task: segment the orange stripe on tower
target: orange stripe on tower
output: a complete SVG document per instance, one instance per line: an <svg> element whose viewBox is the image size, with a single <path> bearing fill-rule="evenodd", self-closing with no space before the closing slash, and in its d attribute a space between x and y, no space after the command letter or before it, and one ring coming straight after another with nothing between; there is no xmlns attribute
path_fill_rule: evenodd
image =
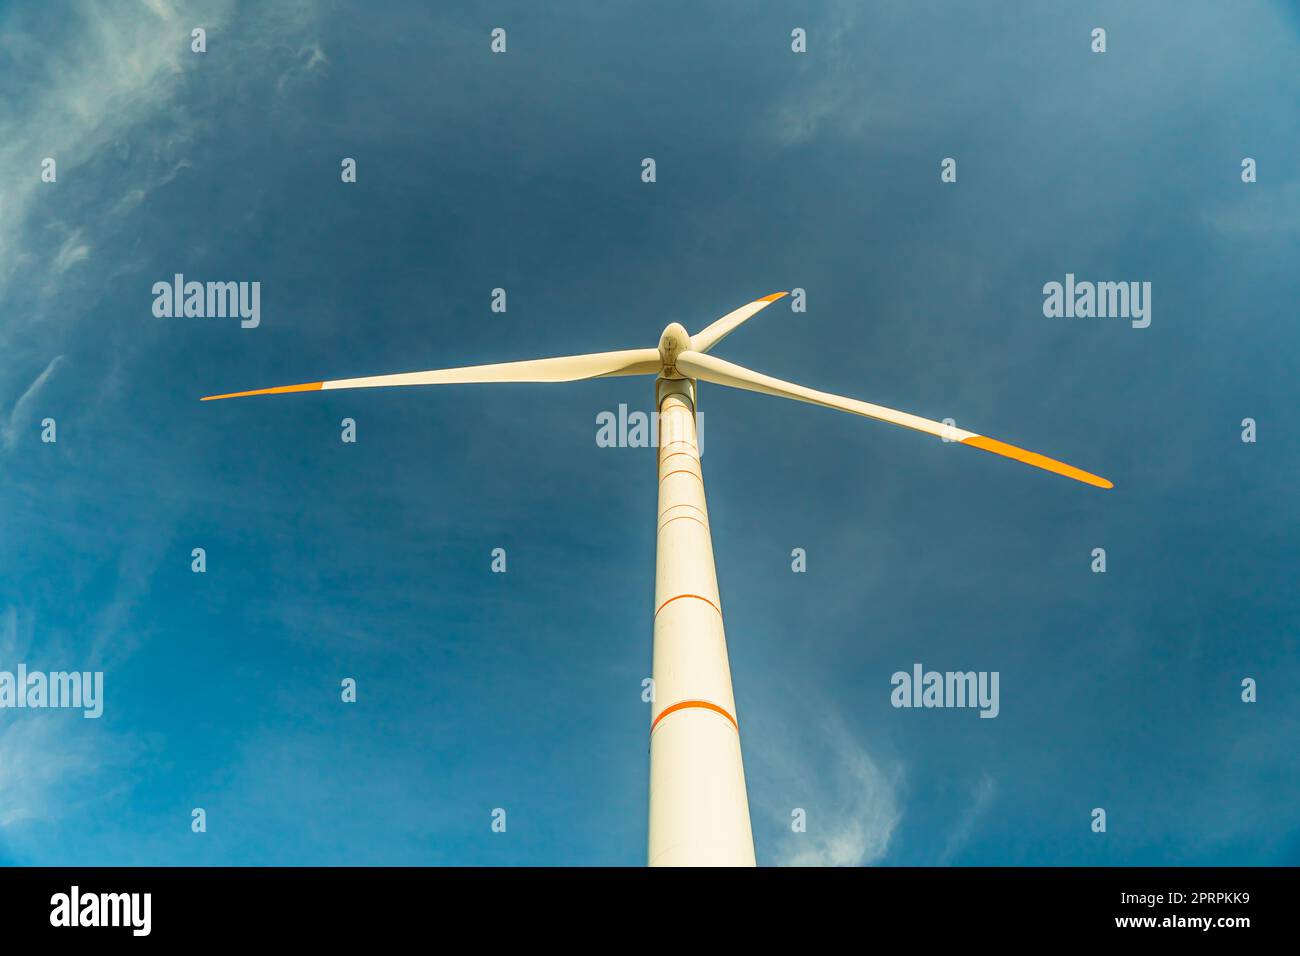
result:
<svg viewBox="0 0 1300 956"><path fill-rule="evenodd" d="M702 482L702 476L688 469L678 469L669 472L660 479L660 485L668 477L670 477L675 474L688 474L696 478Z"/></svg>
<svg viewBox="0 0 1300 956"><path fill-rule="evenodd" d="M655 616L668 605L678 600L688 598L699 600L707 604L720 614L722 613L719 607L712 601L707 598L694 594L681 594L666 600L655 612Z"/></svg>
<svg viewBox="0 0 1300 956"><path fill-rule="evenodd" d="M723 708L710 702L701 700L685 700L672 705L664 709L652 722L651 732L652 734L661 720L670 714L684 709L693 708L707 709L720 714L727 718L738 732L738 724L734 716Z"/></svg>
<svg viewBox="0 0 1300 956"><path fill-rule="evenodd" d="M1106 479L1043 455L986 437L978 435L962 439L962 443L1037 467L1098 487L1106 489L1113 488L1113 483Z"/></svg>
<svg viewBox="0 0 1300 956"><path fill-rule="evenodd" d="M661 459L661 463L668 460L670 458L677 456L685 456L693 458L695 457L689 452L675 452L669 454L665 456Z"/></svg>
<svg viewBox="0 0 1300 956"><path fill-rule="evenodd" d="M215 400L260 395L321 390L325 382L313 382L302 384L283 386L201 397L201 401Z"/></svg>
<svg viewBox="0 0 1300 956"><path fill-rule="evenodd" d="M657 528L660 532L669 524L678 520L692 520L703 527L708 528L707 524L699 519L692 515L679 515L664 522Z"/></svg>

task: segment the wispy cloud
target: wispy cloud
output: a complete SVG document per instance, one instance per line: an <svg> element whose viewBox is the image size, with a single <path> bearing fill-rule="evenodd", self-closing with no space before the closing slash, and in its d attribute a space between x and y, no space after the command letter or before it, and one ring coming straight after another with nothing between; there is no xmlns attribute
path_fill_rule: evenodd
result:
<svg viewBox="0 0 1300 956"><path fill-rule="evenodd" d="M98 768L97 749L87 733L67 733L64 728L71 722L80 719L80 715L57 711L24 712L22 722L8 722L0 732L0 831L24 822L36 822L66 815L76 801L67 794L67 786L92 773Z"/></svg>
<svg viewBox="0 0 1300 956"><path fill-rule="evenodd" d="M831 7L828 21L813 30L817 67L808 70L808 78L778 104L769 134L782 146L796 146L816 138L828 124L843 130L857 131L877 120L874 98L852 88L849 78L853 72L852 34L857 24L859 10L856 4L842 3Z"/></svg>
<svg viewBox="0 0 1300 956"><path fill-rule="evenodd" d="M31 424L29 420L34 403L44 387L60 365L64 362L64 355L58 355L53 358L44 369L30 384L14 404L0 434L5 451L12 451L21 429Z"/></svg>
<svg viewBox="0 0 1300 956"><path fill-rule="evenodd" d="M188 32L179 28L173 6L156 0L135 10L89 6L80 18L73 17L60 32L75 55L60 55L26 27L22 12L11 8L4 17L0 49L14 65L5 81L11 88L7 106L0 108L0 166L8 183L0 223L0 297L19 274L25 283L40 282L48 275L41 263L51 263L56 276L90 252L80 228L71 227L59 247L51 250L34 239L41 234L34 225L50 226L56 214L50 204L59 191L72 189L80 169L121 142L126 131L151 118L178 94L176 78L189 64ZM48 184L41 179L41 163L47 156L57 161L57 181ZM151 173L138 163L131 170L138 178L135 188L148 189ZM227 9L220 4L214 14Z"/></svg>
<svg viewBox="0 0 1300 956"><path fill-rule="evenodd" d="M27 567L22 536L54 536L92 516L102 503L87 491L97 479L85 470L93 437L113 433L122 458L93 464L114 474L122 485L110 504L116 522L102 535L79 535L66 573L93 598L78 608L85 626L63 632L67 622L42 612L43 593L17 594L0 619L0 666L42 660L59 667L118 666L147 637L131 615L151 589L182 505L151 492L147 501L131 489L151 488L154 463L166 452L155 434L117 416L123 369L139 339L91 330L100 296L125 274L147 291L137 275L142 254L136 241L149 196L202 161L193 148L211 121L188 74L202 71L207 82L280 76L287 61L298 76L315 74L328 62L314 32L315 2L247 8L234 23L234 1L140 0L136 3L77 5L54 22L35 6L0 7L0 52L7 91L0 104L0 283L0 450L10 455L20 441L36 438L41 408L64 364L75 361L86 340L105 345L77 380L76 425L85 441L60 444L58 457L33 456L32 461L60 461L51 474L25 471L15 455L11 486L0 504L0 577ZM132 740L108 732L108 722L73 720L64 712L24 712L0 722L0 831L11 850L33 845L34 834L21 825L58 818L104 791L86 783L121 761ZM196 25L209 30L209 54L192 53L190 31ZM44 492L70 507L56 519L39 513ZM42 161L56 160L56 181L42 182ZM148 298L141 292L142 315L148 316ZM89 589L87 581L111 582Z"/></svg>
<svg viewBox="0 0 1300 956"><path fill-rule="evenodd" d="M0 831L10 831L21 823L47 821L69 814L80 801L69 788L97 770L107 759L103 728L98 721L83 721L80 712L63 710L23 710L17 718L11 710L0 724ZM0 612L0 669L12 670L20 661L35 666L38 659L65 667L70 659L62 642L35 647L33 620L21 618L16 608L11 605ZM6 842L12 842L13 834L6 832Z"/></svg>
<svg viewBox="0 0 1300 956"><path fill-rule="evenodd" d="M949 864L966 845L980 820L987 811L995 798L997 790L996 780L984 773L972 787L972 801L950 833L939 862L944 865Z"/></svg>
<svg viewBox="0 0 1300 956"><path fill-rule="evenodd" d="M749 739L759 741L750 754L750 775L757 784L752 791L762 796L757 810L782 834L766 863L789 866L860 866L873 864L884 858L903 813L900 801L902 768L885 764L869 752L838 718L827 718L815 725L815 732L800 741L772 726L763 726ZM792 811L797 808L806 811L806 831L793 832Z"/></svg>
<svg viewBox="0 0 1300 956"><path fill-rule="evenodd" d="M58 273L66 272L70 267L88 258L90 253L90 246L83 238L84 230L78 227L70 233L60 247L54 263L54 270Z"/></svg>
<svg viewBox="0 0 1300 956"><path fill-rule="evenodd" d="M312 43L299 49L296 55L296 62L292 63L282 74L277 82L277 92L282 93L287 86L294 82L308 77L317 72L325 69L330 65L330 61L318 43Z"/></svg>

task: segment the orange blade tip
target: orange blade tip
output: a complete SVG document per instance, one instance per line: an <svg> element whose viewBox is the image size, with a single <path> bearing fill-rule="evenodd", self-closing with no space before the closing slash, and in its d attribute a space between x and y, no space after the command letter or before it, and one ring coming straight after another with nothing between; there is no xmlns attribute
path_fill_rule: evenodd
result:
<svg viewBox="0 0 1300 956"><path fill-rule="evenodd" d="M763 297L757 301L773 302L787 295L789 292L782 291Z"/></svg>
<svg viewBox="0 0 1300 956"><path fill-rule="evenodd" d="M259 395L321 390L324 382L307 383L223 394L202 397L200 401L216 400Z"/></svg>
<svg viewBox="0 0 1300 956"><path fill-rule="evenodd" d="M983 436L976 435L962 440L962 443L1055 473L1099 488L1110 489L1114 487L1112 481L1040 454Z"/></svg>

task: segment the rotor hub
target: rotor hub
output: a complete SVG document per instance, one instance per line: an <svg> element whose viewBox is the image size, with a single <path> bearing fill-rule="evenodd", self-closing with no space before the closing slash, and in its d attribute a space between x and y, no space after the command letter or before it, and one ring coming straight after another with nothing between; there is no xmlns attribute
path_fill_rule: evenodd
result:
<svg viewBox="0 0 1300 956"><path fill-rule="evenodd" d="M675 367L677 356L690 348L690 336L686 329L679 323L674 322L670 324L663 330L658 347L665 369L671 369Z"/></svg>

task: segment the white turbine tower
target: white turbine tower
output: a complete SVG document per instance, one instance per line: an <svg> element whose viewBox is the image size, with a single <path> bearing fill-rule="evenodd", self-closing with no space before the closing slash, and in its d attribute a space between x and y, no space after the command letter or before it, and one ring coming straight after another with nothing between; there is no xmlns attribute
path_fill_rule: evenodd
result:
<svg viewBox="0 0 1300 956"><path fill-rule="evenodd" d="M650 731L649 865L754 865L755 861L739 735L696 433L696 383L700 380L821 405L902 426L1011 458L1101 488L1113 488L1110 481L1053 459L964 430L896 410L818 391L767 376L706 354L728 334L786 293L780 292L749 303L692 336L678 323L669 324L661 335L658 347L449 369L315 382L204 397L209 400L291 392L393 386L471 383L565 382L608 376L655 375L660 424L658 458L659 488L653 666L654 692Z"/></svg>

